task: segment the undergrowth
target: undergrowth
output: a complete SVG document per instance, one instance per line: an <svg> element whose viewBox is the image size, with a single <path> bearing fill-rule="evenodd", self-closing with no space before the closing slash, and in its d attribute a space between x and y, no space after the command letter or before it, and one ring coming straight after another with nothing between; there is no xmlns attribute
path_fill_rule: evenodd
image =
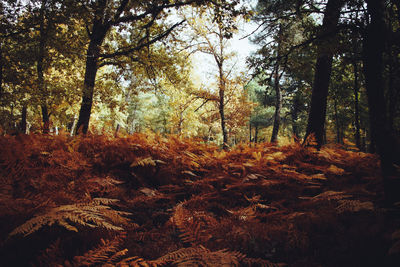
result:
<svg viewBox="0 0 400 267"><path fill-rule="evenodd" d="M387 210L382 207L382 187L377 156L330 147L317 151L295 143L281 147L269 144L258 144L253 147L239 145L230 151L222 151L216 147L193 140L136 134L125 138L113 138L105 136L81 136L77 137L30 135L0 137L0 244L1 254L0 265L5 266L252 266L388 266L396 261L400 250L399 219L387 216Z"/></svg>

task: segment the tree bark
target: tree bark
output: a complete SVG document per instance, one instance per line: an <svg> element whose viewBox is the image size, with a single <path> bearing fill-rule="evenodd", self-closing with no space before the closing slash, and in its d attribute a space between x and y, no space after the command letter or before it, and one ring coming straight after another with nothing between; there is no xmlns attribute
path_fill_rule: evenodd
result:
<svg viewBox="0 0 400 267"><path fill-rule="evenodd" d="M258 143L258 124L256 124L255 127L254 142L254 143Z"/></svg>
<svg viewBox="0 0 400 267"><path fill-rule="evenodd" d="M370 124L372 139L375 143L381 161L381 165L385 195L385 199L387 206L400 201L400 180L396 172L395 163L397 154L394 136L390 130L388 125L386 111L386 103L384 97L384 87L383 72L384 68L383 59L383 55L385 48L385 32L386 28L384 18L384 0L367 0L367 5L368 11L371 17L371 21L367 28L366 34L363 41L363 51L364 69L369 109Z"/></svg>
<svg viewBox="0 0 400 267"><path fill-rule="evenodd" d="M82 99L76 131L81 133L86 134L89 128L89 122L91 113L91 109L93 104L93 96L96 77L98 69L98 61L100 54L100 48L104 40L107 33L111 26L108 24L104 24L102 20L106 6L106 1L100 1L99 6L95 13L95 18L93 22L92 32L90 34L90 40L87 52L86 59L86 65L83 89L82 92Z"/></svg>
<svg viewBox="0 0 400 267"><path fill-rule="evenodd" d="M47 33L45 27L45 12L47 0L42 0L40 12L40 26L39 33L40 31L39 42L39 46L37 60L37 64L38 86L38 91L39 89L41 99L40 100L41 104L42 118L43 126L42 130L44 134L49 134L49 126L50 124L49 119L49 115L47 105L47 93L46 87L44 81L43 67L43 63L45 55L45 49L47 38Z"/></svg>
<svg viewBox="0 0 400 267"><path fill-rule="evenodd" d="M276 99L275 105L274 120L273 129L271 139L271 143L276 143L278 139L278 134L280 126L281 119L280 112L281 114L282 104L282 92L279 83L280 78L276 77L274 87L275 87ZM278 73L276 73L276 76L278 76Z"/></svg>
<svg viewBox="0 0 400 267"><path fill-rule="evenodd" d="M305 137L305 141L309 135L313 133L315 136L318 149L322 146L323 142L328 91L332 66L332 61L333 53L330 45L323 41L320 41L317 48L317 58L312 92L310 112L309 112L307 128ZM322 36L334 35L339 19L341 7L343 6L344 2L343 0L329 0L325 9L322 27Z"/></svg>
<svg viewBox="0 0 400 267"><path fill-rule="evenodd" d="M250 121L249 124L249 142L251 146L252 138L252 126Z"/></svg>
<svg viewBox="0 0 400 267"><path fill-rule="evenodd" d="M223 149L227 149L228 147L228 138L226 129L225 114L225 101L224 97L225 91L225 83L222 70L222 65L220 68L220 79L219 98L219 111L221 122L221 126L223 137Z"/></svg>
<svg viewBox="0 0 400 267"><path fill-rule="evenodd" d="M2 104L1 99L2 101L3 91L3 62L2 47L2 43L0 43L0 104Z"/></svg>
<svg viewBox="0 0 400 267"><path fill-rule="evenodd" d="M360 130L360 126L359 109L359 98L358 94L359 94L358 74L358 66L356 61L353 62L354 76L354 111L355 118L354 116L355 134L355 139L356 145L358 149L361 149Z"/></svg>
<svg viewBox="0 0 400 267"><path fill-rule="evenodd" d="M280 67L279 60L277 60L274 71L275 72L274 87L276 95L275 106L274 118L273 131L272 129L271 143L276 143L278 139L279 128L280 128L281 117L280 115L282 107L282 94L280 84L280 80L281 76L279 75L279 71ZM278 39L277 54L277 58L280 58L280 53L282 34L282 27L283 26L279 25Z"/></svg>
<svg viewBox="0 0 400 267"><path fill-rule="evenodd" d="M299 99L296 92L291 107L292 128L292 132L296 141L299 136L299 132L297 122L300 103Z"/></svg>
<svg viewBox="0 0 400 267"><path fill-rule="evenodd" d="M20 133L25 134L26 134L27 130L27 106L25 105L23 105L22 110L20 126Z"/></svg>

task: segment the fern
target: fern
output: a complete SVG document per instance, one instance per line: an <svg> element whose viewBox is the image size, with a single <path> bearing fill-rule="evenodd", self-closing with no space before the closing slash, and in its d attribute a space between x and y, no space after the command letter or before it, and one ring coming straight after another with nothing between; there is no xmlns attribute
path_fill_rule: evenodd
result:
<svg viewBox="0 0 400 267"><path fill-rule="evenodd" d="M339 200L338 202L340 205L336 207L337 212L340 213L346 212L351 212L368 211L372 211L374 210L374 206L372 202L368 201L363 202L358 200Z"/></svg>
<svg viewBox="0 0 400 267"><path fill-rule="evenodd" d="M126 235L127 234L123 233L114 238L113 240L105 240L101 239L100 244L95 248L87 252L82 256L74 256L74 265L81 266L91 266L100 263L112 263L116 261L127 253L127 249L122 250L118 249Z"/></svg>
<svg viewBox="0 0 400 267"><path fill-rule="evenodd" d="M244 256L243 254L236 252L230 252L225 250L221 250L214 252L212 252L207 249L203 247L192 247L188 248L183 248L176 251L171 252L153 262L157 265L168 263L172 264L175 266L236 266L240 266L240 260L242 260Z"/></svg>
<svg viewBox="0 0 400 267"><path fill-rule="evenodd" d="M134 167L141 166L139 167L150 166L156 166L158 164L167 164L164 161L160 160L155 160L151 157L145 157L147 158L142 158L137 160L130 165L130 167Z"/></svg>
<svg viewBox="0 0 400 267"><path fill-rule="evenodd" d="M207 228L208 225L213 225L217 224L216 220L207 214L203 214L199 213L195 216L185 209L181 203L176 208L173 217L173 219L176 225L182 233L180 237L184 242L189 243L196 245L205 243L212 237Z"/></svg>
<svg viewBox="0 0 400 267"><path fill-rule="evenodd" d="M115 203L118 200L98 198L89 203L81 203L69 205L65 205L52 209L44 214L36 216L13 230L9 235L9 237L19 234L27 236L37 231L41 228L47 225L50 226L57 224L71 231L79 232L75 225L79 225L94 228L101 227L111 231L123 231L122 227L115 225L116 224L124 225L128 224L129 220L123 216L131 214L130 213L113 210L107 205Z"/></svg>

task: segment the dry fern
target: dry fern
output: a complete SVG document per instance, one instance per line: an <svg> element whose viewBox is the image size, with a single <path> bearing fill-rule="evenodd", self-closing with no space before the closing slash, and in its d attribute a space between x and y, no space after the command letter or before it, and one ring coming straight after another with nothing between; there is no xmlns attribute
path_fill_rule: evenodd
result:
<svg viewBox="0 0 400 267"><path fill-rule="evenodd" d="M374 210L374 206L372 202L368 201L363 202L358 200L339 200L338 202L340 205L336 207L337 213L350 212L368 211L372 211Z"/></svg>
<svg viewBox="0 0 400 267"><path fill-rule="evenodd" d="M74 265L79 266L90 266L101 263L112 263L116 262L119 258L123 257L127 252L127 249L122 250L118 249L126 235L127 234L123 233L110 240L106 240L100 239L100 245L93 249L88 251L84 255L80 256L74 256Z"/></svg>
<svg viewBox="0 0 400 267"><path fill-rule="evenodd" d="M183 248L173 252L171 252L153 262L157 264L157 265L162 264L169 263L175 266L227 266L240 266L240 261L245 257L243 254L236 252L230 252L225 250L221 250L214 252L212 252L207 249L203 247L191 247L189 248Z"/></svg>
<svg viewBox="0 0 400 267"><path fill-rule="evenodd" d="M92 228L101 227L113 231L122 231L123 227L114 224L124 225L128 224L129 220L123 216L131 214L126 212L118 211L111 209L108 205L115 203L118 200L102 198L98 198L89 203L81 203L69 205L64 205L50 210L44 214L36 216L13 230L8 236L11 237L18 234L22 234L25 236L30 235L46 225L50 226L57 224L67 229L68 230L78 232L78 230L74 225L86 226Z"/></svg>
<svg viewBox="0 0 400 267"><path fill-rule="evenodd" d="M138 159L130 165L130 167L134 167L141 166L139 167L150 166L156 166L158 164L167 164L164 161L156 159L155 161L152 157L145 157L147 158L142 158Z"/></svg>
<svg viewBox="0 0 400 267"><path fill-rule="evenodd" d="M203 213L192 214L185 209L181 203L175 209L173 216L173 220L178 228L183 233L179 236L184 242L189 243L196 245L205 243L212 237L207 228L208 225L213 225L217 224L216 220L208 215Z"/></svg>

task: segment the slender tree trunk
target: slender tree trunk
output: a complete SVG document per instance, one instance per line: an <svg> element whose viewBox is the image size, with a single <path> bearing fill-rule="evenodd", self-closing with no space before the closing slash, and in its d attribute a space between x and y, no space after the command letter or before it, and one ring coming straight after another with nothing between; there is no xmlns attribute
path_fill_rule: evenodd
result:
<svg viewBox="0 0 400 267"><path fill-rule="evenodd" d="M338 144L342 143L341 140L341 135L339 119L338 115L337 106L337 101L335 97L334 102L334 113L336 129L336 141Z"/></svg>
<svg viewBox="0 0 400 267"><path fill-rule="evenodd" d="M250 145L252 141L252 125L250 121L249 123L249 141Z"/></svg>
<svg viewBox="0 0 400 267"><path fill-rule="evenodd" d="M86 134L89 127L89 123L93 101L93 96L96 76L98 69L98 62L101 44L102 44L110 26L106 26L102 24L101 18L101 14L98 14L99 17L94 20L92 32L90 36L90 41L89 46L87 51L86 62L86 67L85 71L84 84L82 94L82 99L76 131L81 133ZM101 9L98 13L102 13Z"/></svg>
<svg viewBox="0 0 400 267"><path fill-rule="evenodd" d="M78 116L76 115L75 114L72 126L70 132L70 136L73 136L74 135L76 131L75 132L78 120Z"/></svg>
<svg viewBox="0 0 400 267"><path fill-rule="evenodd" d="M371 133L381 160L381 166L383 177L386 204L390 205L396 202L400 201L400 180L396 173L395 162L395 157L399 155L396 150L394 137L388 126L386 112L386 105L384 97L383 64L383 55L385 47L385 32L386 28L384 18L384 0L367 0L367 5L368 11L371 17L371 21L367 28L366 35L363 41L363 55L367 94L368 98L369 112Z"/></svg>
<svg viewBox="0 0 400 267"><path fill-rule="evenodd" d="M257 143L258 141L258 126L256 123L255 128L254 143Z"/></svg>
<svg viewBox="0 0 400 267"><path fill-rule="evenodd" d="M299 132L297 124L299 108L300 104L299 99L297 94L295 94L292 104L291 110L292 126L292 132L296 140L299 136Z"/></svg>
<svg viewBox="0 0 400 267"><path fill-rule="evenodd" d="M22 110L20 126L20 133L25 134L26 134L27 130L27 106L25 105L23 105Z"/></svg>
<svg viewBox="0 0 400 267"><path fill-rule="evenodd" d="M326 113L327 99L329 85L332 66L332 61L333 53L327 44L323 40L318 44L317 53L317 58L311 100L311 106L308 119L308 122L305 139L312 133L314 134L317 142L317 147L320 148L323 143L324 130ZM329 0L326 7L322 27L322 35L324 36L335 35L336 28L338 23L341 8L344 4L344 0Z"/></svg>
<svg viewBox="0 0 400 267"><path fill-rule="evenodd" d="M355 115L354 121L355 129L355 137L356 145L358 149L361 149L360 132L360 127L359 108L359 98L358 94L359 94L358 74L358 69L357 62L355 61L353 62L354 76L354 105Z"/></svg>
<svg viewBox="0 0 400 267"><path fill-rule="evenodd" d="M280 126L281 117L280 115L282 107L282 94L280 84L280 78L279 71L280 67L279 60L277 60L274 72L275 72L274 87L276 95L275 106L274 118L273 131L272 129L271 143L276 143L278 139L278 135ZM281 57L280 56L280 53L282 33L282 27L283 26L279 25L278 39L277 54L277 58Z"/></svg>
<svg viewBox="0 0 400 267"><path fill-rule="evenodd" d="M278 139L278 134L280 126L281 119L280 112L281 114L282 104L282 93L280 85L279 66L278 62L275 68L275 76L274 85L276 96L275 104L274 121L271 139L271 143L276 143Z"/></svg>
<svg viewBox="0 0 400 267"><path fill-rule="evenodd" d="M49 133L49 126L50 124L49 119L49 115L47 105L47 92L46 87L44 81L43 67L43 63L45 55L45 50L47 35L45 27L45 11L47 0L42 0L40 12L40 30L39 28L40 34L39 47L37 59L37 67L38 83L38 87L41 97L40 101L41 101L42 120L43 124L43 133L45 134Z"/></svg>
<svg viewBox="0 0 400 267"><path fill-rule="evenodd" d="M3 90L3 63L4 65L3 60L2 48L2 44L0 41L0 104L1 106L2 102Z"/></svg>

